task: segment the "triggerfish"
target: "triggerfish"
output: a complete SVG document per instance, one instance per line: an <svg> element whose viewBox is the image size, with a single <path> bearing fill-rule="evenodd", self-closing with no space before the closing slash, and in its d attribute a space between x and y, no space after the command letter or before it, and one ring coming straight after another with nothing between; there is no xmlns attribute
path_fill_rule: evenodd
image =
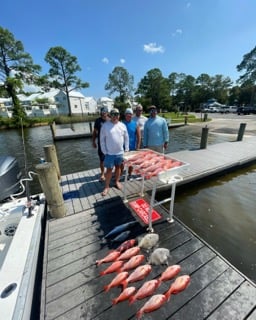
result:
<svg viewBox="0 0 256 320"><path fill-rule="evenodd" d="M105 237L106 239L109 238L110 238L130 228L139 222L135 221L130 221L132 222L128 222L124 224L122 224L118 226L113 229L108 233L107 234Z"/></svg>

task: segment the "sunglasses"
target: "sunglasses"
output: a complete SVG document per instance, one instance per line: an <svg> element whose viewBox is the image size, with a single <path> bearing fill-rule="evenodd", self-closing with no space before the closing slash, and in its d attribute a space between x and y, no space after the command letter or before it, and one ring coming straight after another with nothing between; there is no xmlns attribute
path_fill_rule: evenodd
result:
<svg viewBox="0 0 256 320"><path fill-rule="evenodd" d="M111 113L111 116L119 116L119 113Z"/></svg>

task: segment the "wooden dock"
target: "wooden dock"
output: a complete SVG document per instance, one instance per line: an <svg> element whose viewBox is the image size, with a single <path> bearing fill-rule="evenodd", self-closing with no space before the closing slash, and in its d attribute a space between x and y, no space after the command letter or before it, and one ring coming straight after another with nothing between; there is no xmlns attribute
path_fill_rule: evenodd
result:
<svg viewBox="0 0 256 320"><path fill-rule="evenodd" d="M61 184L66 205L68 209L68 216L57 220L51 219L47 221L46 232L41 301L41 320L87 319L107 320L111 319L120 320L134 319L137 312L147 299L142 300L130 305L125 301L117 305L112 306L112 299L119 295L121 288L113 288L108 292L104 292L103 287L113 279L113 274L100 277L99 273L110 264L95 267L95 261L105 256L116 244L105 240L104 236L117 225L134 220L134 214L128 204L123 203L123 193L113 187L105 198L101 196L103 185L99 181L99 170L95 169L62 176ZM195 320L206 319L215 320L219 319L256 320L256 285L237 270L207 244L183 224L175 218L175 222L170 224L165 219L167 214L162 205L154 208L164 217L154 225L155 232L159 234L160 240L159 246L167 248L171 251L170 264L181 264L181 274L189 274L192 282L186 290L176 295L171 296L170 300L158 310L145 315L142 319L170 319ZM227 142L214 145L202 150L188 150L172 153L172 157L190 163L189 167L182 172L183 181L177 184L184 184L241 167L256 160L256 137L252 137L240 142ZM129 181L127 185L129 200L136 199L141 189L140 180ZM143 235L147 232L145 226L138 224L131 230L131 238ZM158 277L165 268L164 266L154 266L147 280ZM168 289L172 281L160 285L156 293L163 293ZM145 188L149 193L152 188L152 181L146 180ZM131 284L138 288L142 282ZM167 188L163 185L159 185L160 189ZM147 258L147 253L143 252Z"/></svg>
<svg viewBox="0 0 256 320"><path fill-rule="evenodd" d="M56 128L55 125L51 127L53 140L57 141L64 140L76 139L85 138L91 138L92 136L92 126L90 122L90 130L73 130L70 128ZM184 123L172 123L168 124L169 129L170 128L175 128L179 127L184 126Z"/></svg>

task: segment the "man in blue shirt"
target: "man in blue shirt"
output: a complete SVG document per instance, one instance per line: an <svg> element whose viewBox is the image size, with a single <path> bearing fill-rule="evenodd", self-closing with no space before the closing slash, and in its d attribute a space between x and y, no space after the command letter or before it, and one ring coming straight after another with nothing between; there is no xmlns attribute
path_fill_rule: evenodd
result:
<svg viewBox="0 0 256 320"><path fill-rule="evenodd" d="M149 107L150 118L146 121L144 128L144 138L143 140L145 149L146 148L148 148L160 153L164 153L164 150L167 149L168 144L169 140L169 132L166 120L163 118L157 115L157 110L156 106L153 105Z"/></svg>

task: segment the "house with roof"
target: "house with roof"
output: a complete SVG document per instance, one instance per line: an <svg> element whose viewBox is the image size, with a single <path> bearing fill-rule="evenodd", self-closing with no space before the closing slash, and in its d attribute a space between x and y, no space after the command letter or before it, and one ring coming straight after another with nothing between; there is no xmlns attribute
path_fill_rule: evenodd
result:
<svg viewBox="0 0 256 320"><path fill-rule="evenodd" d="M108 110L109 111L114 108L114 100L110 98L106 97L102 97L97 100L97 102L98 110L96 111L100 112L100 110L102 107L106 107Z"/></svg>

